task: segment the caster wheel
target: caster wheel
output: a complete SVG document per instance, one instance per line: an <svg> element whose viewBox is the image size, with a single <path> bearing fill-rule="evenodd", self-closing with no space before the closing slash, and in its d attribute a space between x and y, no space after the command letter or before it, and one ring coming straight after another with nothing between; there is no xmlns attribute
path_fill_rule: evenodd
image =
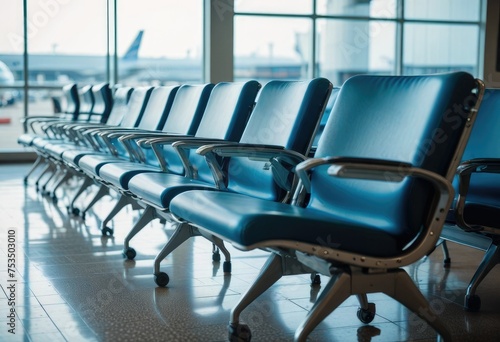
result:
<svg viewBox="0 0 500 342"><path fill-rule="evenodd" d="M357 312L357 316L359 320L363 323L367 324L373 321L376 312L375 305L374 303L368 303L368 309L365 309L359 308Z"/></svg>
<svg viewBox="0 0 500 342"><path fill-rule="evenodd" d="M77 216L79 216L80 212L81 211L77 208L73 207L71 210L72 215Z"/></svg>
<svg viewBox="0 0 500 342"><path fill-rule="evenodd" d="M446 258L445 260L444 258L444 262L443 267L446 268L450 268L451 264L451 260L450 258Z"/></svg>
<svg viewBox="0 0 500 342"><path fill-rule="evenodd" d="M50 198L52 198L52 202L55 204L57 204L58 200L58 198L54 195Z"/></svg>
<svg viewBox="0 0 500 342"><path fill-rule="evenodd" d="M112 236L114 231L113 230L113 229L106 227L105 227L101 229L101 232L103 236ZM135 254L134 255L135 257ZM133 257L132 258L133 260Z"/></svg>
<svg viewBox="0 0 500 342"><path fill-rule="evenodd" d="M475 312L479 311L481 306L481 301L479 296L475 295L466 295L465 297L464 304L464 308L466 311Z"/></svg>
<svg viewBox="0 0 500 342"><path fill-rule="evenodd" d="M231 273L232 268L231 263L230 261L225 261L223 264L223 272L226 273Z"/></svg>
<svg viewBox="0 0 500 342"><path fill-rule="evenodd" d="M154 279L155 283L159 286L162 287L166 287L169 282L169 277L167 273L163 272L158 272L160 273L155 274Z"/></svg>
<svg viewBox="0 0 500 342"><path fill-rule="evenodd" d="M312 273L310 277L311 281L311 285L317 285L321 284L321 279L319 274Z"/></svg>
<svg viewBox="0 0 500 342"><path fill-rule="evenodd" d="M230 342L247 342L251 340L251 332L247 324L235 324L237 325L230 324L228 327L228 338Z"/></svg>
<svg viewBox="0 0 500 342"><path fill-rule="evenodd" d="M166 219L161 219L160 218L159 223L165 225L166 223Z"/></svg>
<svg viewBox="0 0 500 342"><path fill-rule="evenodd" d="M86 214L86 212L82 212L81 215L82 220L85 220Z"/></svg>
<svg viewBox="0 0 500 342"><path fill-rule="evenodd" d="M221 258L219 251L215 251L217 252L213 252L212 256L212 260L216 262L218 262L222 259Z"/></svg>
<svg viewBox="0 0 500 342"><path fill-rule="evenodd" d="M136 255L136 251L133 248L129 247L123 251L122 255L129 260L133 260L134 259Z"/></svg>

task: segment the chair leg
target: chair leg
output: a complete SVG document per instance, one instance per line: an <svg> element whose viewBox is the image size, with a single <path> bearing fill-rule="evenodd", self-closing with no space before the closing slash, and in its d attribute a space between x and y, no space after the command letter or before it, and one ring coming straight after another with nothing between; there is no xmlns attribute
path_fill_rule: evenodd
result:
<svg viewBox="0 0 500 342"><path fill-rule="evenodd" d="M472 278L467 289L466 294L464 301L464 309L468 311L479 311L481 304L479 296L475 295L476 290L478 286L485 277L491 270L496 264L500 263L500 250L496 244L492 243L486 252L484 257L475 273Z"/></svg>
<svg viewBox="0 0 500 342"><path fill-rule="evenodd" d="M35 182L35 186L37 191L39 190L39 185L41 181L45 174L50 171L53 172L54 172L54 166L51 162L47 162L44 168L40 174ZM53 174L49 176L52 177Z"/></svg>
<svg viewBox="0 0 500 342"><path fill-rule="evenodd" d="M53 186L49 191L48 189L49 195L51 195L55 202L56 198L56 192L59 187L70 179L73 175L72 173L67 171L68 170L63 170L61 171L63 175Z"/></svg>
<svg viewBox="0 0 500 342"><path fill-rule="evenodd" d="M230 316L230 328L238 329L240 315L243 310L276 282L283 276L283 271L282 258L279 254L272 253L266 262L257 278L248 290L241 298L237 304L232 310Z"/></svg>
<svg viewBox="0 0 500 342"><path fill-rule="evenodd" d="M398 301L409 309L425 321L438 332L445 341L451 341L451 336L448 330L437 315L432 310L428 302L406 272L400 269L392 271L391 274L393 278L391 282L393 284L388 284L382 292Z"/></svg>
<svg viewBox="0 0 500 342"><path fill-rule="evenodd" d="M441 243L444 259L443 261L444 265L442 265L446 268L449 268L451 264L451 260L446 240L443 240L442 245Z"/></svg>
<svg viewBox="0 0 500 342"><path fill-rule="evenodd" d="M94 197L84 210L82 212L82 217L84 220L87 211L91 209L90 208L102 198L107 195L109 194L109 188L103 185L100 185L100 187L98 191Z"/></svg>
<svg viewBox="0 0 500 342"><path fill-rule="evenodd" d="M41 188L42 192L42 194L47 195L49 194L49 191L47 190L50 186L52 184L56 182L59 178L61 175L61 170L56 167L54 167L55 170L49 176Z"/></svg>
<svg viewBox="0 0 500 342"><path fill-rule="evenodd" d="M125 206L133 203L131 199L127 196L121 195L120 193L118 202L115 205L111 211L102 222L101 225L101 230L103 234L104 235L108 235L106 234L112 235L114 231L110 228L106 226Z"/></svg>
<svg viewBox="0 0 500 342"><path fill-rule="evenodd" d="M226 273L230 273L232 268L231 263L231 257L229 252L225 246L224 241L214 236L210 240L217 246L219 250L223 253L225 260L223 264L223 272Z"/></svg>
<svg viewBox="0 0 500 342"><path fill-rule="evenodd" d="M24 185L26 185L28 184L28 180L32 173L44 162L46 162L45 158L40 155L38 155L36 160L24 178Z"/></svg>
<svg viewBox="0 0 500 342"><path fill-rule="evenodd" d="M351 276L347 273L342 272L338 275L332 276L319 297L308 314L295 333L294 340L302 342L306 340L310 332L351 295ZM366 298L365 293L357 297L363 302ZM368 301L366 300L366 305L368 305Z"/></svg>
<svg viewBox="0 0 500 342"><path fill-rule="evenodd" d="M155 281L158 286L164 287L168 284L169 280L168 275L164 272L160 272L160 263L172 252L184 242L197 234L193 234L191 227L186 223L179 223L176 228L174 232L170 238L167 243L160 252L155 258L154 263L154 271Z"/></svg>
<svg viewBox="0 0 500 342"><path fill-rule="evenodd" d="M75 208L75 204L79 196L89 187L94 184L94 181L89 177L85 177L84 181L77 192L76 193L73 197L68 208L68 212L76 216L79 214L79 209Z"/></svg>
<svg viewBox="0 0 500 342"><path fill-rule="evenodd" d="M134 259L136 255L135 250L128 245L130 241L138 232L142 230L143 227L157 217L155 209L153 207L147 206L145 210L126 237L125 236L124 245L123 256L130 260Z"/></svg>

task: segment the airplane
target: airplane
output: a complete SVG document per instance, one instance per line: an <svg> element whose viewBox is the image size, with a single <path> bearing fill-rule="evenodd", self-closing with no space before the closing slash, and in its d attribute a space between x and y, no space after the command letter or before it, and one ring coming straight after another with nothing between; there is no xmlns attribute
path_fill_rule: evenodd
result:
<svg viewBox="0 0 500 342"><path fill-rule="evenodd" d="M14 75L11 71L6 64L0 61L0 86L10 86L14 85L15 80ZM14 94L11 90L0 88L0 106L3 106L13 104L15 100Z"/></svg>
<svg viewBox="0 0 500 342"><path fill-rule="evenodd" d="M180 59L166 58L144 58L139 56L139 51L144 33L144 31L140 30L125 53L120 59L118 65L119 79L120 83L147 84L173 84L202 82L202 64L200 58L184 58ZM58 85L72 82L80 84L90 84L102 81L106 72L106 56L88 55L42 54L30 54L28 58L29 72L28 77L31 82L40 85ZM262 80L280 78L298 79L305 69L306 63L297 58L285 58L275 57L272 61L267 58L260 58L253 56L239 58L235 67L235 80L246 79L250 77ZM18 54L0 54L0 59L12 72L17 80L22 79L23 69L23 56Z"/></svg>

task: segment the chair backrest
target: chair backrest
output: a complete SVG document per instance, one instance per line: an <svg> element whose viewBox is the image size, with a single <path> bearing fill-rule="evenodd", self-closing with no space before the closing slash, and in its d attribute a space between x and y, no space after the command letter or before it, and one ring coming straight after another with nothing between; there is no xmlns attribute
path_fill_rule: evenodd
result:
<svg viewBox="0 0 500 342"><path fill-rule="evenodd" d="M256 104L239 142L252 144L277 145L307 155L320 119L331 92L332 86L328 80L323 78L318 78L308 81L271 81L262 88ZM227 189L252 196L272 200L278 200L286 193L276 185L269 163L265 161L258 161L245 158L231 158L228 164L228 180Z"/></svg>
<svg viewBox="0 0 500 342"><path fill-rule="evenodd" d="M179 87L162 131L164 132L185 135L194 135L197 130L210 96L211 92L215 84L200 84L198 85L183 85ZM182 165L177 163L178 156L174 149L169 145L165 145L163 152L167 161L173 160L176 161L169 166L169 171L173 173L180 174L184 172ZM152 153L147 153L146 156L148 163L154 162L156 159Z"/></svg>
<svg viewBox="0 0 500 342"><path fill-rule="evenodd" d="M138 128L149 130L160 130L163 128L171 108L179 86L169 86L167 87L157 87L153 89L150 96L143 114L142 119L139 124Z"/></svg>
<svg viewBox="0 0 500 342"><path fill-rule="evenodd" d="M92 87L92 91L94 98L94 104L91 115L88 121L93 122L106 123L110 114L113 103L112 93L110 88L109 83L100 83Z"/></svg>
<svg viewBox="0 0 500 342"><path fill-rule="evenodd" d="M106 124L111 126L115 126L119 125L128 109L128 103L134 89L130 87L121 87L115 90L113 100L113 104Z"/></svg>
<svg viewBox="0 0 500 342"><path fill-rule="evenodd" d="M445 74L424 76L355 76L345 82L339 93L330 116L318 145L315 157L340 157L377 159L408 163L413 166L435 172L451 181L457 165L456 152L465 143L463 134L467 116L476 101L476 96L472 91L477 87L474 78L466 73L458 72ZM352 221L374 226L374 231L383 232L396 238L397 249L401 250L416 238L429 217L428 210L437 193L427 182L409 177L399 183L356 179L347 179L329 176L326 171L329 166L320 166L314 170L311 176L311 196L308 206L345 221L347 228ZM380 257L388 253L384 246L359 246L359 251L378 249Z"/></svg>
<svg viewBox="0 0 500 342"><path fill-rule="evenodd" d="M239 141L244 130L246 124L255 104L255 99L261 87L260 83L255 80L244 82L226 82L218 83L213 89L201 121L195 135L196 137L212 139L221 139L235 142ZM213 176L204 158L196 153L189 153L190 164L196 169L197 179L207 182L213 182Z"/></svg>
<svg viewBox="0 0 500 342"><path fill-rule="evenodd" d="M64 100L64 109L60 119L67 120L75 120L78 118L80 106L80 102L79 98L77 85L73 83L74 84L69 84L65 85L62 89Z"/></svg>
<svg viewBox="0 0 500 342"><path fill-rule="evenodd" d="M154 87L139 87L134 89L132 93L128 102L126 111L119 125L126 128L133 128L138 126L141 120L148 101L150 95Z"/></svg>
<svg viewBox="0 0 500 342"><path fill-rule="evenodd" d="M500 159L500 89L486 89L484 95L477 117L462 158L463 163L474 159ZM484 209L479 211L478 208L493 207L500 207L500 174L486 173L472 173L466 198L467 204L464 214L466 223L477 225L485 225L491 227L500 227L500 219L495 211ZM454 179L455 197L458 197L458 176ZM454 215L449 215L449 220L455 222ZM476 209L471 211L471 206Z"/></svg>
<svg viewBox="0 0 500 342"><path fill-rule="evenodd" d="M466 147L462 157L463 162L464 161L480 158L500 158L500 89L486 89L484 95L477 117Z"/></svg>
<svg viewBox="0 0 500 342"><path fill-rule="evenodd" d="M327 122L334 104L340 90L340 87L333 87L332 91L324 112L320 121L320 123L317 131L315 135L313 143L313 147L317 146L322 133Z"/></svg>
<svg viewBox="0 0 500 342"><path fill-rule="evenodd" d="M84 85L78 92L79 99L80 105L78 117L78 121L87 122L90 120L90 116L92 112L94 104L94 97L92 91L92 85Z"/></svg>

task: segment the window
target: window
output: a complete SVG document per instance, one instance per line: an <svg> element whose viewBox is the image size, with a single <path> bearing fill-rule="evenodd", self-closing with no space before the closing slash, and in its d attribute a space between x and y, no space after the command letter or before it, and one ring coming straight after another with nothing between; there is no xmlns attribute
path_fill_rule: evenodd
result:
<svg viewBox="0 0 500 342"><path fill-rule="evenodd" d="M21 1L9 1L2 4L2 8L0 24L0 59L0 148L5 150L18 148L16 141L18 136L22 133L23 129L22 125L20 121L24 114L22 102L22 91L24 75L24 64L23 53L24 49L23 32L23 5Z"/></svg>
<svg viewBox="0 0 500 342"><path fill-rule="evenodd" d="M153 84L164 84L197 83L202 82L202 38L203 10L200 0L171 1L159 0L145 0L140 1L118 2L117 7L118 19L118 79L119 83L130 85Z"/></svg>
<svg viewBox="0 0 500 342"><path fill-rule="evenodd" d="M315 7L311 13L311 1L306 0L282 1L252 1L236 0L235 5L235 76L240 79L327 77L336 85L340 85L350 76L363 73L390 74L413 74L462 70L479 77L479 45L481 39L481 0L314 0ZM278 60L286 67L287 72L270 72L280 69L275 65ZM262 77L262 70L267 71L266 77Z"/></svg>

